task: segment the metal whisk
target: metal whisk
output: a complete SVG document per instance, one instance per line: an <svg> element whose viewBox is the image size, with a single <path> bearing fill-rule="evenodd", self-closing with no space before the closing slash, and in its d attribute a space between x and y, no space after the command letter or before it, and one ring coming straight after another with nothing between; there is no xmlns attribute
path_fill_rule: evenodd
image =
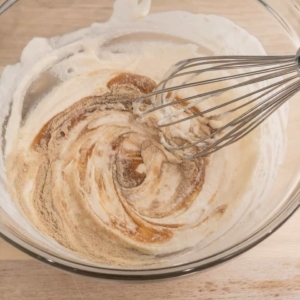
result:
<svg viewBox="0 0 300 300"><path fill-rule="evenodd" d="M241 139L258 126L283 104L300 90L300 48L296 55L280 56L220 56L193 58L182 61L171 67L163 79L152 93L143 96L136 100L134 107L136 113L143 119L153 113L158 117L157 125L161 128L161 140L164 146L170 150L179 151L184 158L191 159L210 154ZM179 145L172 143L166 139L163 129L174 127L197 118L207 120L209 128L209 120L223 121L219 126L210 128L209 133L200 136L190 133L186 137L182 136L184 143ZM247 93L241 93L236 97L230 95L241 87L248 88ZM201 88L203 92L199 93L184 94L183 90ZM211 106L210 100L216 97L220 97L218 103ZM194 108L206 102L205 110ZM253 84L259 84L259 88L249 91ZM222 100L222 98L227 95L227 100ZM234 117L228 121L229 115ZM192 147L193 151L189 152Z"/></svg>

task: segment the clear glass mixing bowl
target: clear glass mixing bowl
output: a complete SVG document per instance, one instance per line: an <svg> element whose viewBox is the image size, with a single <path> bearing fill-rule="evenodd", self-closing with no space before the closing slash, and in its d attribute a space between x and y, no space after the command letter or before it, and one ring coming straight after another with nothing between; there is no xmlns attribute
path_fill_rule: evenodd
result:
<svg viewBox="0 0 300 300"><path fill-rule="evenodd" d="M221 243L192 254L188 259L178 260L172 265L164 268L148 269L132 269L108 267L102 267L95 263L78 259L60 251L48 249L40 242L34 239L13 219L0 206L0 236L5 240L24 252L44 262L68 271L99 278L130 280L145 280L174 277L206 269L226 261L244 252L257 244L270 235L286 221L299 206L300 178L300 141L298 137L300 130L300 119L298 115L300 110L300 102L297 96L289 101L290 106L287 133L287 148L285 157L279 169L273 189L267 200L262 203L258 212L248 211L238 229L232 231L223 239ZM0 74L6 65L16 63L19 59L22 50L31 38L38 36L47 37L64 34L83 27L88 27L91 23L107 21L112 12L113 0L107 0L27 0L18 2L0 17ZM172 10L184 10L189 12L220 15L231 20L259 39L268 54L293 54L300 45L300 0L246 0L242 1L230 0L163 0L152 0L151 13ZM0 177L0 197L6 190L4 180Z"/></svg>

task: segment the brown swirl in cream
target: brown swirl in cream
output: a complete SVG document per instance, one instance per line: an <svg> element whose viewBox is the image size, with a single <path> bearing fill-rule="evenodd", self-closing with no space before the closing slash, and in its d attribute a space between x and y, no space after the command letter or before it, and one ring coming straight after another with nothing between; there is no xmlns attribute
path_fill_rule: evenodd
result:
<svg viewBox="0 0 300 300"><path fill-rule="evenodd" d="M151 119L147 124L138 122L132 112L132 102L143 93L148 93L155 87L155 83L150 79L142 76L125 73L113 78L107 85L111 91L105 95L85 98L57 115L46 124L35 138L30 148L22 152L14 152L10 155L8 166L12 192L26 215L37 228L64 246L88 258L104 263L127 265L135 265L150 262L155 254L165 254L184 249L184 244L180 245L175 242L176 248L164 248L181 229L196 226L188 223L188 215L182 223L176 221L176 216L181 216L190 208L201 191L204 180L205 160L200 158L193 161L180 161L160 145L157 128L151 126Z"/></svg>

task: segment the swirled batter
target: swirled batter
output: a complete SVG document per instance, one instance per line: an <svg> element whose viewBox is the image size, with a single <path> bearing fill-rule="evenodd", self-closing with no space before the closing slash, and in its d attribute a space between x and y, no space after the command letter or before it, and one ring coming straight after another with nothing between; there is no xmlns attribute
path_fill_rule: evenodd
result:
<svg viewBox="0 0 300 300"><path fill-rule="evenodd" d="M209 245L216 252L230 245L219 241L233 228L237 228L245 211L255 208L270 190L280 159L284 142L284 106L259 128L240 141L206 159L184 161L161 145L154 113L144 122L139 122L132 109L133 101L141 95L151 92L171 65L183 59L214 54L264 54L264 50L256 39L228 20L215 16L195 15L184 12L172 12L147 15L150 5L149 0L128 9L122 0L116 2L113 17L109 22L92 26L64 36L51 39L33 39L23 51L20 64L5 69L0 84L0 98L3 104L0 114L0 122L5 130L0 158L0 176L6 180L12 199L4 193L0 198L1 207L18 222L37 244L76 260L86 259L110 266L142 267L173 264L175 257L195 254L197 260ZM258 84L245 87L231 95L231 99L259 88ZM197 134L207 133L210 129L204 124L198 124ZM175 129L189 131L195 124L187 123Z"/></svg>
<svg viewBox="0 0 300 300"><path fill-rule="evenodd" d="M28 149L24 152L13 152L10 158L9 173L10 179L15 187L16 197L19 201L25 213L39 229L51 236L68 248L94 259L117 257L119 253L128 258L135 252L130 247L145 253L156 254L167 254L166 243L172 252L184 249L187 245L178 243L173 239L174 231L183 228L181 235L190 227L196 227L198 223L188 224L176 221L176 216L184 214L197 198L204 182L205 160L201 158L191 161L180 161L161 146L157 128L138 122L132 112L132 102L143 93L152 91L156 84L151 79L129 73L120 75L108 82L109 92L99 97L86 97L53 118L45 124ZM34 185L29 200L23 192L31 181ZM215 213L222 213L227 207L222 207ZM118 241L117 248L112 246ZM168 217L170 222L164 222Z"/></svg>

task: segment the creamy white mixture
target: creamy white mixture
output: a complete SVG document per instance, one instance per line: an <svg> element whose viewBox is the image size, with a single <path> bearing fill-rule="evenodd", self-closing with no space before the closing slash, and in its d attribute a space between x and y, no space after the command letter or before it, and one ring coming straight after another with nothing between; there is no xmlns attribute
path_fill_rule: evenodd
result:
<svg viewBox="0 0 300 300"><path fill-rule="evenodd" d="M20 63L6 68L3 73L0 84L0 99L1 105L0 124L6 124L9 115L8 123L0 128L3 139L0 158L0 168L1 184L6 185L5 159L16 149L21 152L27 153L34 139L44 125L54 117L85 97L103 95L108 92L107 81L123 72L130 72L149 77L158 83L171 65L181 60L203 55L250 54L266 54L258 40L230 21L213 15L196 15L185 12L170 12L148 15L151 1L121 1L115 1L114 12L109 22L92 26L63 36L50 39L35 38L23 50ZM283 106L258 129L239 142L213 155L206 169L205 180L202 190L187 210L157 218L147 214L146 221L156 224L156 229L162 231L173 224L181 224L180 228L171 228L172 237L163 243L137 241L129 236L123 237L128 246L153 256L147 260L151 263L158 259L155 255L164 255L191 248L196 249L202 248L216 240L238 223L246 210L257 205L268 193L276 175L276 171L284 151L287 108ZM0 207L19 224L33 240L57 252L67 251L54 240L40 233L22 214L22 209L11 198L3 186L0 191ZM136 230L137 224L127 217L119 204L113 205L109 204L109 214L101 208L103 200L96 197L87 198L90 209L108 231L122 239L122 233L110 225L111 215L120 217L132 231ZM141 192L139 199L130 199L134 202L134 213L138 216L150 207L149 202L142 202L147 196ZM32 181L28 181L22 193L30 210L30 200L36 183ZM177 183L178 178L172 178L169 173L164 180L167 187L160 195L161 202L166 198L168 189ZM126 117L115 114L107 123L129 122ZM126 261L126 256L124 260L111 258L110 264L135 265L140 264ZM245 93L257 89L260 85L249 86L239 92ZM26 102L30 97L36 101L28 106ZM138 172L147 172L142 164ZM34 210L31 210L31 222L34 218ZM217 211L224 208L224 212L219 215ZM49 88L49 81L55 87ZM233 94L227 97L238 97Z"/></svg>

